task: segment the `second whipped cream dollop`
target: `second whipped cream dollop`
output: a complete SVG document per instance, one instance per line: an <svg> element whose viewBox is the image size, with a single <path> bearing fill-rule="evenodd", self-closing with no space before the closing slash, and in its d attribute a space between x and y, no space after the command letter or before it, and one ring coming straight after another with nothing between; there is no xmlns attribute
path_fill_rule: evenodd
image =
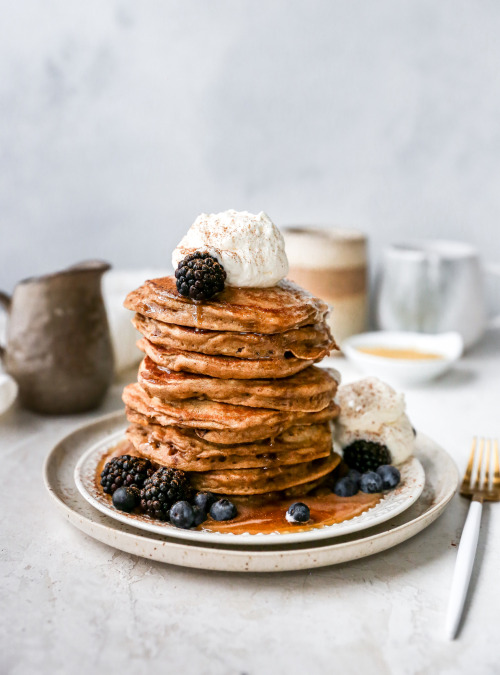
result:
<svg viewBox="0 0 500 675"><path fill-rule="evenodd" d="M405 402L403 394L397 393L388 385L373 377L369 377L340 387L336 398L341 410L336 426L336 440L343 449L357 440L365 440L379 443L387 447L391 455L393 464L399 464L403 462L414 452L414 435L412 426L405 410Z"/></svg>
<svg viewBox="0 0 500 675"><path fill-rule="evenodd" d="M266 213L252 214L246 211L230 210L216 214L200 214L174 251L172 257L172 263L175 269L180 261L187 255L196 251L207 252L217 258L227 272L227 285L241 287L267 287L274 286L288 274L288 264L283 236Z"/></svg>

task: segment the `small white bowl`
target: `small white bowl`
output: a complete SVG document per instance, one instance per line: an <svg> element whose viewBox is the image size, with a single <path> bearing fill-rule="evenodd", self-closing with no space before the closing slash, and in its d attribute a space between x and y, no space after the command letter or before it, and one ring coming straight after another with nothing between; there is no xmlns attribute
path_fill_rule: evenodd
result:
<svg viewBox="0 0 500 675"><path fill-rule="evenodd" d="M437 334L425 334L413 332L401 332L379 331L352 336L344 341L341 346L346 357L362 371L398 385L411 385L423 383L437 377L447 371L461 356L463 349L463 340L459 333L453 332ZM397 358L368 354L359 350L360 347L377 347L414 350L426 353L439 354L440 358L419 359Z"/></svg>

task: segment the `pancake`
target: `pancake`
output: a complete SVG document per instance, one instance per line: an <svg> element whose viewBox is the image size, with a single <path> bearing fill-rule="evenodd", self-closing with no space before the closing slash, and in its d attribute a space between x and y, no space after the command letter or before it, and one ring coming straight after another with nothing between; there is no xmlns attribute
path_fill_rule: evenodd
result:
<svg viewBox="0 0 500 675"><path fill-rule="evenodd" d="M312 366L288 378L243 380L239 379L221 379L183 372L173 372L156 364L147 355L139 367L138 382L151 397L157 397L163 400L176 401L193 398L215 401L260 408L270 408L279 410L316 411L324 409L334 397L340 375L333 371Z"/></svg>
<svg viewBox="0 0 500 675"><path fill-rule="evenodd" d="M132 321L138 331L154 344L173 350L179 350L249 359L276 358L283 358L289 353L297 358L313 360L327 356L331 350L337 348L329 330L328 325L324 322L313 325L308 325L275 334L241 333L230 331L220 331L201 329L165 323L136 313Z"/></svg>
<svg viewBox="0 0 500 675"><path fill-rule="evenodd" d="M329 473L328 473L314 480L295 486L293 486L280 492L269 493L272 499L281 498L300 498L305 496L317 488L321 487L327 480L328 482Z"/></svg>
<svg viewBox="0 0 500 675"><path fill-rule="evenodd" d="M280 491L260 493L258 499L270 500L274 500L282 498L299 498L304 496L313 490L321 486L328 479L329 471L318 478L290 487ZM112 453L108 454L108 459L119 456L124 454L128 454L132 456L143 456L128 438L123 438L114 448ZM190 477L193 475L190 473Z"/></svg>
<svg viewBox="0 0 500 675"><path fill-rule="evenodd" d="M132 424L127 431L127 438L141 455L160 465L187 471L208 471L216 469L272 468L277 466L301 463L328 456L331 452L332 442L331 434L328 429L322 434L312 433L310 440L305 439L300 445L287 443L276 440L272 446L267 442L228 446L221 446L203 441L192 434L194 438L184 439L179 432L172 434L173 438L167 442L156 440L164 435L151 430L156 426L143 427ZM183 440L188 440L187 449L183 449ZM324 428L320 425L316 425L315 430ZM311 425L305 429L314 429ZM250 448L255 452L249 452Z"/></svg>
<svg viewBox="0 0 500 675"><path fill-rule="evenodd" d="M145 427L137 423L130 426L147 430L149 442L153 444L172 444L187 457L198 457L205 458L227 453L243 456L288 452L309 445L317 445L322 447L331 446L332 435L329 423L293 426L273 438L269 438L249 443L233 443L230 447L206 441L202 439L197 435L195 430L176 426L162 426L152 423Z"/></svg>
<svg viewBox="0 0 500 675"><path fill-rule="evenodd" d="M296 426L308 426L312 424L321 424L335 418L338 414L338 408L333 404L324 410L316 413L300 413L300 418L290 420L266 429L253 428L238 430L209 430L196 427L182 426L183 430L192 428L197 437L212 443L224 445L233 445L250 443L268 438L272 439ZM155 414L153 410L147 411L145 405L142 409L150 414L144 414L130 407L126 406L125 412L129 422L145 426L153 424L161 426L181 426L178 422L160 413Z"/></svg>
<svg viewBox="0 0 500 675"><path fill-rule="evenodd" d="M165 323L211 330L262 333L266 334L281 333L297 327L323 322L329 307L322 301L288 280L283 280L275 286L267 288L247 288L227 287L213 299L205 301L201 304L180 295L177 291L175 277L169 276L146 281L142 286L128 294L124 303L125 308Z"/></svg>
<svg viewBox="0 0 500 675"><path fill-rule="evenodd" d="M285 358L275 358L254 360L237 358L226 356L216 356L193 352L177 350L171 350L154 344L144 338L138 341L137 346L155 363L172 371L180 371L193 373L221 379L240 379L279 378L293 375L313 364L315 360L300 359L295 357Z"/></svg>
<svg viewBox="0 0 500 675"><path fill-rule="evenodd" d="M210 442L224 444L234 444L250 442L276 436L292 426L323 423L337 417L339 410L334 402L319 412L283 411L234 405L209 401L190 400L178 402L165 402L155 397L151 397L137 384L130 384L123 390L123 399L129 421L146 426L151 423L163 426L179 426L195 429L197 436Z"/></svg>
<svg viewBox="0 0 500 675"><path fill-rule="evenodd" d="M340 456L333 452L327 457L298 464L273 467L265 470L259 469L239 469L189 473L190 481L195 489L230 495L245 495L260 494L288 489L305 483L309 483L331 472L340 463Z"/></svg>

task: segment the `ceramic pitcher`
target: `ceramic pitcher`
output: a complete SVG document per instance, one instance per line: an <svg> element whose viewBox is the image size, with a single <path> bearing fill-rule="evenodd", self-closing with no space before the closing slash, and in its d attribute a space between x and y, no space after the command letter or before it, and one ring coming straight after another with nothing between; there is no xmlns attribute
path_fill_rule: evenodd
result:
<svg viewBox="0 0 500 675"><path fill-rule="evenodd" d="M382 272L379 279L377 305L376 309L378 326L385 330L397 330L436 333L455 331L461 334L465 347L470 347L480 339L486 328L488 321L482 275L486 272L498 275L500 270L494 265L482 265L477 249L466 243L454 241L428 240L395 244L385 249Z"/></svg>
<svg viewBox="0 0 500 675"><path fill-rule="evenodd" d="M17 285L12 296L0 292L0 303L8 313L6 345L0 349L6 371L18 382L21 404L32 410L49 414L64 414L80 412L94 408L101 402L111 382L113 374L113 355L106 313L101 291L101 276L110 268L109 264L99 261L86 261L59 272L39 277L28 278Z"/></svg>

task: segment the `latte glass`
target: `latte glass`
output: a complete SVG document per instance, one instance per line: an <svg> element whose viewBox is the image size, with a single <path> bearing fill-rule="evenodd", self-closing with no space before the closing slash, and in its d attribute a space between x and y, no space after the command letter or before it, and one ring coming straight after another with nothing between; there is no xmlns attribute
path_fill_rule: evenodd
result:
<svg viewBox="0 0 500 675"><path fill-rule="evenodd" d="M339 228L322 228L311 226L289 226L282 229L285 240L286 250L290 265L289 278L329 304L332 308L329 319L330 326L334 337L339 344L347 337L365 330L367 321L367 244L365 235L359 231Z"/></svg>

